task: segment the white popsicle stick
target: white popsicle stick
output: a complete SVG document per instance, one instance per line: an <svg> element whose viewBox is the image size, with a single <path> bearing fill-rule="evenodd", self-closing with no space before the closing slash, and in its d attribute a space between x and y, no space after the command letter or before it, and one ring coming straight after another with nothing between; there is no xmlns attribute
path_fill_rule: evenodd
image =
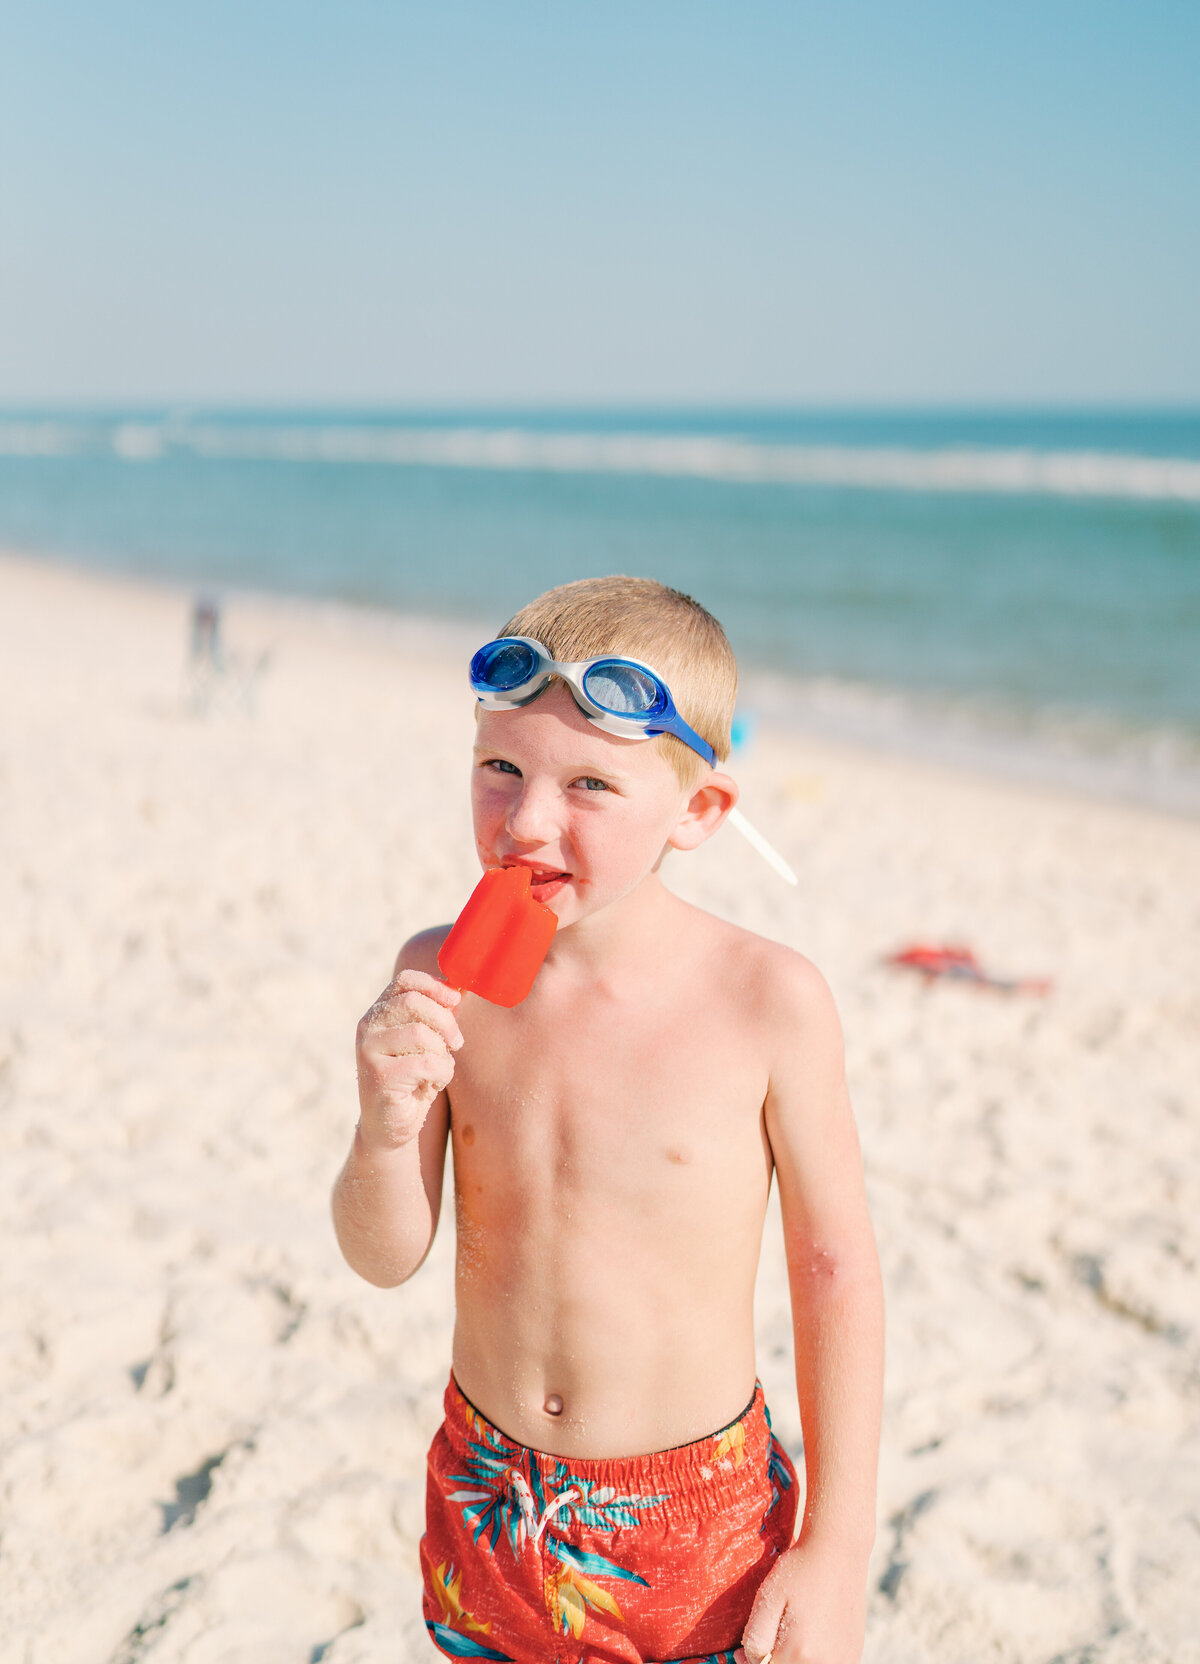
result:
<svg viewBox="0 0 1200 1664"><path fill-rule="evenodd" d="M747 819L735 806L730 812L727 819L768 863L780 877L793 886L798 885L798 878L790 866L768 841Z"/></svg>

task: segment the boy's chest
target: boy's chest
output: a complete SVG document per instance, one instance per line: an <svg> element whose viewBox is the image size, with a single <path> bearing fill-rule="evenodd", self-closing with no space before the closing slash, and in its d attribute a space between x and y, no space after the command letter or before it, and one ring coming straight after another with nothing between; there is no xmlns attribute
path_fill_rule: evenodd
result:
<svg viewBox="0 0 1200 1664"><path fill-rule="evenodd" d="M489 1012L469 1028L450 1091L456 1159L461 1169L484 1164L495 1176L505 1170L513 1183L530 1167L585 1186L600 1185L632 1194L665 1183L679 1189L740 1169L761 1174L764 1157L761 1112L768 1084L766 1061L748 1035L710 1012L703 1022L680 1005L667 1012L628 1012L598 1004L565 1020Z"/></svg>

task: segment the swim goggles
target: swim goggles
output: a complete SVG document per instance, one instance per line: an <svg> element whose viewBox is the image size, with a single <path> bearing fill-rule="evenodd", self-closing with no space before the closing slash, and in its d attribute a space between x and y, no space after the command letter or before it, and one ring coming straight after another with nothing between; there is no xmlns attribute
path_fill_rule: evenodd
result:
<svg viewBox="0 0 1200 1664"><path fill-rule="evenodd" d="M669 688L657 672L639 661L610 655L578 662L555 662L541 643L531 638L515 636L493 639L476 652L470 664L470 682L480 704L491 710L520 707L534 700L555 674L567 684L579 708L592 723L607 732L627 739L671 734L698 753L712 767L716 761L714 749L679 715ZM786 861L736 807L729 811L727 819L786 882L796 886L798 878Z"/></svg>
<svg viewBox="0 0 1200 1664"><path fill-rule="evenodd" d="M470 665L470 683L480 703L490 710L525 705L538 696L552 676L558 676L568 685L579 708L594 725L611 734L628 739L668 734L682 741L713 767L716 761L714 750L679 714L668 686L659 674L644 663L623 657L605 656L577 662L555 662L541 643L533 639L515 635L490 641L475 654Z"/></svg>

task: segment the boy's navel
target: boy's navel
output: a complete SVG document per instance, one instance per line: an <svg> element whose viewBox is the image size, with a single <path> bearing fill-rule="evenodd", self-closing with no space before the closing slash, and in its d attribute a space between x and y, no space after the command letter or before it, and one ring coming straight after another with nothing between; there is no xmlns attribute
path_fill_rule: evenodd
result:
<svg viewBox="0 0 1200 1664"><path fill-rule="evenodd" d="M564 1404L561 1394L551 1393L546 1398L544 1404L544 1410L546 1414L556 1417L562 1415Z"/></svg>
<svg viewBox="0 0 1200 1664"><path fill-rule="evenodd" d="M691 1162L691 1152L683 1147L668 1147L666 1151L667 1158L672 1164L685 1165Z"/></svg>

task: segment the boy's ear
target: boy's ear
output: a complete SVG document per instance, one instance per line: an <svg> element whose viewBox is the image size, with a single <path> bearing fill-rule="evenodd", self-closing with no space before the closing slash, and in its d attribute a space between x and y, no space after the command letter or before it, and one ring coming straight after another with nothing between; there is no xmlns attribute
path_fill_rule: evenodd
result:
<svg viewBox="0 0 1200 1664"><path fill-rule="evenodd" d="M681 850L695 849L714 834L737 803L740 790L731 776L715 770L691 795L674 829L667 840L669 846Z"/></svg>

